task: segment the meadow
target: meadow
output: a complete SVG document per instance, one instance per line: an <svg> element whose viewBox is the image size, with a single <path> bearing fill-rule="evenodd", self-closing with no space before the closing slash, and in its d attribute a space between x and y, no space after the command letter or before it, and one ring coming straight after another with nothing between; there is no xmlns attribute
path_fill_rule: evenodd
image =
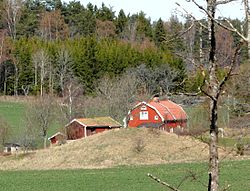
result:
<svg viewBox="0 0 250 191"><path fill-rule="evenodd" d="M206 163L182 163L180 164L172 164L148 166L122 166L115 168L84 170L57 170L35 171L0 171L0 190L7 191L53 191L57 190L72 191L86 190L87 191L129 191L151 191L168 190L167 188L151 179L146 174L150 173L173 185L184 191L199 191L206 190L207 180L207 172L208 168ZM229 183L230 187L229 190L236 191L246 191L250 190L250 178L249 174L250 170L250 160L245 160L241 161L226 161L221 163L220 176L220 188L225 188Z"/></svg>
<svg viewBox="0 0 250 191"><path fill-rule="evenodd" d="M9 100L11 101L0 100L0 116L7 122L10 127L10 135L7 140L7 142L19 142L22 140L25 129L26 122L25 121L26 115L28 116L29 114L27 110L28 104L28 100L23 101L17 101ZM58 131L58 129L62 127L57 121L54 121L54 122L48 130L48 136L50 136ZM41 138L38 142L38 147L42 146L42 136Z"/></svg>

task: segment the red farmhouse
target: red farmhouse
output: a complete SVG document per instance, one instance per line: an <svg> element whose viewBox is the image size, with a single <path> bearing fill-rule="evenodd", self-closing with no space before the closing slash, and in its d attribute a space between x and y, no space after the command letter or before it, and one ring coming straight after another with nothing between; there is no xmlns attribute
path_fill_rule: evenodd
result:
<svg viewBox="0 0 250 191"><path fill-rule="evenodd" d="M140 102L130 110L128 114L128 118L127 123L128 121L128 127L157 127L166 130L171 130L176 127L185 127L187 122L187 115L186 113L181 106L178 105L169 100L162 100L164 101L159 100L159 97L154 97L153 100L149 101L148 103L144 102Z"/></svg>
<svg viewBox="0 0 250 191"><path fill-rule="evenodd" d="M70 123L65 126L66 127L67 137L68 140L73 140L85 137L108 130L115 128L120 128L122 125L110 117L97 117L95 118L85 118L73 119Z"/></svg>

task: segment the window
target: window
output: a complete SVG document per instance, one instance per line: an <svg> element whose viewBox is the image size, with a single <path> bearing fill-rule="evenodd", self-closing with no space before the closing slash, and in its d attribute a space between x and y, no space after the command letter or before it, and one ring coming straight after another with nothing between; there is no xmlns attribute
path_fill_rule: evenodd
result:
<svg viewBox="0 0 250 191"><path fill-rule="evenodd" d="M140 120L148 120L148 111L141 111L140 114Z"/></svg>
<svg viewBox="0 0 250 191"><path fill-rule="evenodd" d="M158 115L155 115L154 118L156 120L160 119L159 118Z"/></svg>
<svg viewBox="0 0 250 191"><path fill-rule="evenodd" d="M147 107L145 105L141 107L141 110L147 110Z"/></svg>

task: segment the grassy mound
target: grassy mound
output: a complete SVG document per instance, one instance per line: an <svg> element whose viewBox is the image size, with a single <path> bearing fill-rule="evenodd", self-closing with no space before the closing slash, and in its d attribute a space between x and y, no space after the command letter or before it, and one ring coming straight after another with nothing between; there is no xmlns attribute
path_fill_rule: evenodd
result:
<svg viewBox="0 0 250 191"><path fill-rule="evenodd" d="M176 135L153 129L143 129L121 129L108 131L85 138L73 141L61 146L52 147L44 150L39 150L34 153L30 153L27 155L20 155L4 157L0 157L1 167L0 165L0 170L11 169L63 169L86 168L103 168L124 165L160 164L165 163L186 162L207 160L208 156L208 146L205 144L191 137L180 137Z"/></svg>

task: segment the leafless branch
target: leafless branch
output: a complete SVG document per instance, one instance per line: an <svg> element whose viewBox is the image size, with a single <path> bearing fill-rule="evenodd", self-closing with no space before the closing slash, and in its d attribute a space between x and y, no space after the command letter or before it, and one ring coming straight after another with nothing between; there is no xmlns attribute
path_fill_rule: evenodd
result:
<svg viewBox="0 0 250 191"><path fill-rule="evenodd" d="M229 70L224 78L221 82L218 87L219 87L217 93L217 97L216 95L217 99L220 94L225 84L229 78L230 78L234 68L236 61L236 59L239 54L241 49L241 44L242 46L243 42L240 42L237 46L234 53L233 58L232 58Z"/></svg>
<svg viewBox="0 0 250 191"><path fill-rule="evenodd" d="M171 37L170 40L165 40L165 43L168 43L173 41L179 38L192 29L194 25L194 22L192 22L192 23L187 29L176 34Z"/></svg>
<svg viewBox="0 0 250 191"><path fill-rule="evenodd" d="M209 13L205 8L201 6L194 0L191 1L200 9L205 12L208 17L214 21L217 25L222 27L223 28L236 34L245 41L248 42L248 39L236 29L233 25L228 19L224 18L223 19L228 23L230 27L227 26L223 24L217 20L210 14Z"/></svg>
<svg viewBox="0 0 250 191"><path fill-rule="evenodd" d="M194 59L187 58L187 57L181 54L176 52L175 55L179 56L180 58L185 59L194 65L195 67L200 69L203 70L204 68L202 64L197 64Z"/></svg>
<svg viewBox="0 0 250 191"><path fill-rule="evenodd" d="M243 0L245 10L245 14L246 18L248 17L249 13L249 4L248 0Z"/></svg>
<svg viewBox="0 0 250 191"><path fill-rule="evenodd" d="M188 16L191 18L201 26L206 29L208 29L206 28L208 27L203 24L190 13L185 9L178 3L176 1L176 5L180 7L186 14Z"/></svg>
<svg viewBox="0 0 250 191"><path fill-rule="evenodd" d="M221 1L217 1L216 6L219 5L226 4L234 1L238 1L236 0L219 0Z"/></svg>
<svg viewBox="0 0 250 191"><path fill-rule="evenodd" d="M149 173L146 175L155 181L167 187L173 191L180 191L180 190L172 186L166 182L163 181Z"/></svg>

